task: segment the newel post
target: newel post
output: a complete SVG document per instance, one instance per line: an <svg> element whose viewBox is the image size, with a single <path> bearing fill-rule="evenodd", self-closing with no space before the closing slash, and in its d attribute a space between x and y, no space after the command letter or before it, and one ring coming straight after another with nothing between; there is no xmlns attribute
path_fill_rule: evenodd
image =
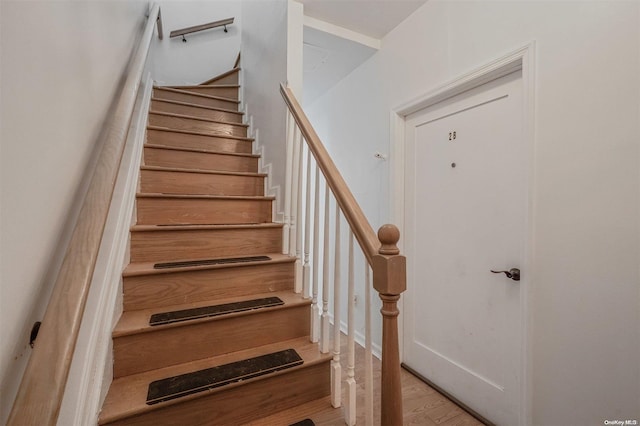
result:
<svg viewBox="0 0 640 426"><path fill-rule="evenodd" d="M406 290L406 258L400 254L397 246L400 236L400 232L396 226L388 224L382 226L378 232L378 238L381 244L378 254L373 257L372 267L373 271L373 286L378 292L383 304L381 311L383 319L382 358L381 403L381 426L401 426L403 422L401 381L400 377L401 369L400 364L398 330L398 323L397 319L399 312L397 305L401 293Z"/></svg>

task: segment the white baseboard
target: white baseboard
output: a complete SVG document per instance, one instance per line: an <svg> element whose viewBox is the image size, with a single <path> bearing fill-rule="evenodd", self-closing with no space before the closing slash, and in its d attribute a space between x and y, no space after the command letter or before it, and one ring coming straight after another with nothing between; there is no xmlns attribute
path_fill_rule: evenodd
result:
<svg viewBox="0 0 640 426"><path fill-rule="evenodd" d="M107 389L111 381L111 335L114 324L122 307L118 302L121 291L121 274L128 257L129 231L134 210L136 192L153 82L148 74L144 83L144 89L135 108L116 183L85 310L59 417L57 424L61 426L97 424L98 415Z"/></svg>
<svg viewBox="0 0 640 426"><path fill-rule="evenodd" d="M253 149L253 153L259 155L258 168L260 173L266 173L267 175L265 182L265 195L275 197L275 202L271 204L273 210L272 215L273 221L282 223L284 220L284 209L282 204L281 189L280 185L273 185L272 174L273 165L270 163L265 164L264 162L266 146L260 141L259 129L255 129L253 123L253 117L249 113L249 106L244 103L245 124L249 124L248 133L249 137L254 137Z"/></svg>

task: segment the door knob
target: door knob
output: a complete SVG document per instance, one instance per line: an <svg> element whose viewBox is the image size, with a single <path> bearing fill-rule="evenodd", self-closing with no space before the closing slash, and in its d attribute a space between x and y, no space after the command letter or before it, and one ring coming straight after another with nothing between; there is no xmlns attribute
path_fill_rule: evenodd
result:
<svg viewBox="0 0 640 426"><path fill-rule="evenodd" d="M503 273L509 278L515 281L520 281L520 270L517 268L512 268L508 271L497 271L491 270L492 273Z"/></svg>

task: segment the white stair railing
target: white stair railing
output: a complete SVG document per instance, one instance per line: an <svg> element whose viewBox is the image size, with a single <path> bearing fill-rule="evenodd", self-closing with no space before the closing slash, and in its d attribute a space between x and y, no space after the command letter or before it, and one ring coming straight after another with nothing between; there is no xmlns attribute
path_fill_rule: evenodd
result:
<svg viewBox="0 0 640 426"><path fill-rule="evenodd" d="M348 240L349 245L348 262L348 322L347 320L348 329L347 333L348 337L348 351L347 378L346 382L347 386L347 395L345 417L347 425L355 425L356 421L356 391L355 368L355 319L354 321L355 308L354 267L354 240L352 231L350 229Z"/></svg>
<svg viewBox="0 0 640 426"><path fill-rule="evenodd" d="M316 344L319 340L320 334L320 309L318 305L319 275L319 262L320 248L319 233L320 211L319 203L320 197L320 177L319 167L316 164L315 168L314 201L314 206L313 225L314 229L313 236L313 283L312 298L311 321L311 341ZM311 156L308 161L311 163Z"/></svg>
<svg viewBox="0 0 640 426"><path fill-rule="evenodd" d="M284 209L283 238L283 254L290 254L290 246L291 221L292 185L293 179L292 175L293 171L293 144L294 138L293 134L295 125L295 122L291 116L287 114L287 122L286 126L287 130L286 143L286 151L287 153L285 165L285 186Z"/></svg>
<svg viewBox="0 0 640 426"><path fill-rule="evenodd" d="M365 425L373 425L373 361L371 335L371 291L370 268L369 264L365 262L365 346Z"/></svg>
<svg viewBox="0 0 640 426"><path fill-rule="evenodd" d="M299 127L294 126L293 131L293 139L291 144L292 150L292 156L290 161L287 155L287 162L291 162L292 171L291 172L291 179L290 190L291 198L288 202L290 210L289 248L289 256L296 256L295 269L295 292L300 294L301 290L299 271L300 265L299 252L299 248L297 247L299 226L297 217L299 200L300 166L299 159L300 145L301 147Z"/></svg>
<svg viewBox="0 0 640 426"><path fill-rule="evenodd" d="M346 331L347 346L346 365L345 424L355 426L357 417L355 359L355 311L356 307L355 250L355 239L365 259L364 282L358 285L365 287L365 325L364 418L367 424L373 424L373 372L371 331L370 266L373 271L373 284L383 302L382 371L381 396L381 425L402 425L402 406L397 321L397 300L406 287L405 257L400 255L396 245L399 239L399 232L394 225L384 225L376 235L289 88L282 86L281 92L288 107L286 174L286 188L284 237L288 244L288 254L296 257L296 291L312 299L310 336L312 342L320 341L320 352L327 353L332 350L331 373L331 402L333 407L341 407L342 400L341 331ZM346 287L342 286L342 267L343 262L341 225L344 219L348 225ZM335 201L333 252L331 252L331 198ZM343 291L348 298L345 309L347 320L344 326L341 321ZM321 204L320 181L324 180L324 203ZM321 313L318 298L320 292L323 296ZM320 222L320 210L324 210L322 228ZM333 263L333 285L331 286L331 267ZM311 226L313 226L313 244L311 244ZM310 284L310 270L314 276ZM330 306L331 290L334 298ZM323 232L322 246L319 238Z"/></svg>
<svg viewBox="0 0 640 426"><path fill-rule="evenodd" d="M330 190L327 182L325 188L324 215L323 264L323 279L322 286L323 302L321 322L321 353L328 353L330 345L330 330L328 306L329 302L329 267L330 263L329 240L330 218L329 220L330 202Z"/></svg>
<svg viewBox="0 0 640 426"><path fill-rule="evenodd" d="M340 315L341 289L340 282L341 264L340 241L340 208L336 202L335 213L335 245L334 252L335 256L334 265L334 278L333 282L334 286L333 291L334 296L333 303L333 359L331 365L331 374L332 406L336 408L341 406L341 375L340 352L341 348ZM326 228L324 232L329 232Z"/></svg>
<svg viewBox="0 0 640 426"><path fill-rule="evenodd" d="M310 273L311 267L309 261L310 249L311 243L310 239L311 221L311 156L307 148L306 153L306 186L305 213L304 226L305 224L304 241L304 262L302 267L303 269L303 293L304 297L314 297L311 293ZM312 322L311 326L313 331L315 330L315 326Z"/></svg>

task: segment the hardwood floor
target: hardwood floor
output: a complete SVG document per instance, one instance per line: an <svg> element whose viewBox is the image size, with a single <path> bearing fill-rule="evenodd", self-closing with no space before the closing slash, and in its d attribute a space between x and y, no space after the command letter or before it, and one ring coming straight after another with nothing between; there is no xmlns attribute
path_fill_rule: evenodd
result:
<svg viewBox="0 0 640 426"><path fill-rule="evenodd" d="M402 369L402 382L404 425L439 426L482 426L483 424L446 397L407 371ZM249 424L253 426L279 426L291 423L291 419L301 420L307 418L312 419L317 426L344 426L345 387L343 382L343 406L336 409L331 408L329 396L322 399L310 402ZM356 344L356 353L355 374L358 385L357 398L357 425L367 425L365 416L364 401L364 379L365 353L363 348ZM373 356L374 406L374 425L380 425L380 409L379 405L380 397L380 361ZM341 360L343 380L346 378L347 359L346 352L346 338L343 334L341 344ZM401 426L399 425L381 425L382 426Z"/></svg>

